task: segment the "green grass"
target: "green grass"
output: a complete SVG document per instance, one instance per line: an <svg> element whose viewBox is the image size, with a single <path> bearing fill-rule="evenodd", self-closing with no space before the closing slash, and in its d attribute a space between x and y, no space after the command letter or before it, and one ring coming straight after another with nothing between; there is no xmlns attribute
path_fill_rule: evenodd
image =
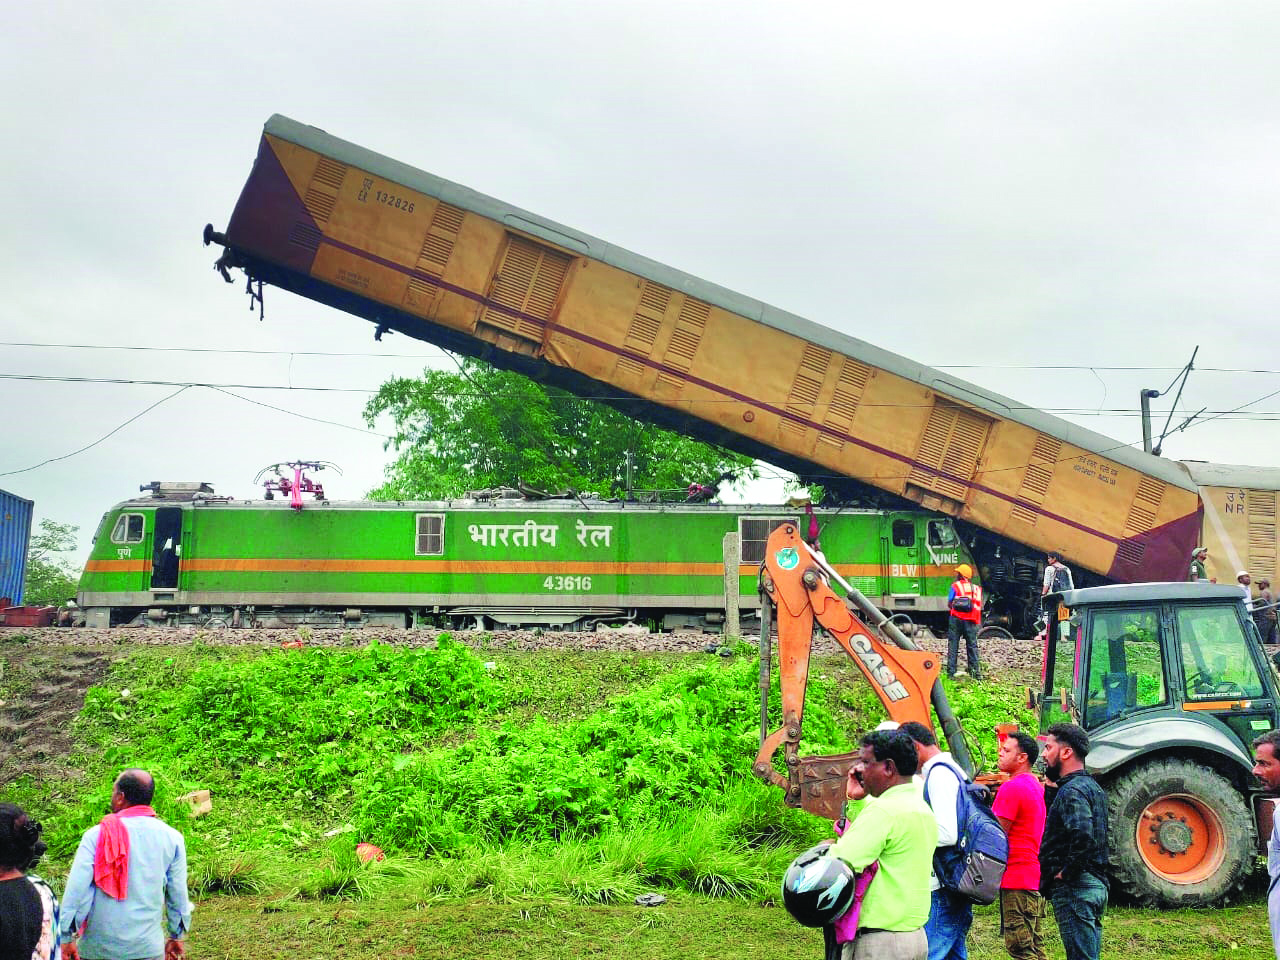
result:
<svg viewBox="0 0 1280 960"><path fill-rule="evenodd" d="M730 900L716 900L678 893L662 906L646 909L629 904L598 905L534 898L499 903L485 897L424 904L416 899L392 895L384 899L334 904L295 900L282 903L249 897L220 898L200 904L190 942L191 955L238 960L408 957L430 960L499 960L517 953L528 960L588 957L657 960L719 956L745 960L818 960L822 949L820 932L798 927L783 910ZM1212 911L1148 911L1111 907L1104 917L1103 956L1137 960L1265 960L1273 955L1263 903ZM998 933L998 911L986 907L977 911L968 943L972 960L996 960L1007 957ZM1060 960L1065 957L1052 918L1046 919L1046 939L1050 957Z"/></svg>

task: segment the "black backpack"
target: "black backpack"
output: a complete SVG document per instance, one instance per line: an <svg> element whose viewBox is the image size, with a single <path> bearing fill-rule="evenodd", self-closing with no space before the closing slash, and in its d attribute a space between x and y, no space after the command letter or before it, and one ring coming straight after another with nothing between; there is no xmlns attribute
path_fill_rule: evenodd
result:
<svg viewBox="0 0 1280 960"><path fill-rule="evenodd" d="M958 838L956 844L936 849L933 858L934 871L942 887L959 896L981 905L991 904L997 899L1009 856L1008 838L990 807L990 792L984 786L971 782L948 764L937 764L944 767L960 781L956 815ZM929 804L928 783L926 778L924 800Z"/></svg>
<svg viewBox="0 0 1280 960"><path fill-rule="evenodd" d="M1058 593L1073 589L1073 583L1071 574L1069 569L1064 565L1059 564L1055 568L1052 584L1051 592Z"/></svg>

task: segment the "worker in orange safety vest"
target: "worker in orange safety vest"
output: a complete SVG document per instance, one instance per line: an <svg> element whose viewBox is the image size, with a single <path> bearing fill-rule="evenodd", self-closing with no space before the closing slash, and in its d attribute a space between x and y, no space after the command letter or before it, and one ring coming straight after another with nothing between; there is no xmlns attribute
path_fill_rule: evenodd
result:
<svg viewBox="0 0 1280 960"><path fill-rule="evenodd" d="M947 670L948 676L955 677L957 673L959 639L962 634L965 638L969 674L980 680L981 673L977 642L977 631L982 618L982 603L983 595L981 586L972 581L973 570L968 564L960 563L955 569L956 576L949 592L947 603L950 614L948 624L948 649Z"/></svg>

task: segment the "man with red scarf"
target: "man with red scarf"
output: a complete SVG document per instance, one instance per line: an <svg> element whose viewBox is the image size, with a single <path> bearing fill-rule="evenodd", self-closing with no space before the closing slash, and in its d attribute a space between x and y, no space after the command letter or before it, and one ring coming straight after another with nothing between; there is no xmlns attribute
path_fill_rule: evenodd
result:
<svg viewBox="0 0 1280 960"><path fill-rule="evenodd" d="M123 771L114 782L109 815L83 835L68 876L61 915L63 960L180 960L186 955L183 940L192 917L187 892L187 865L183 835L158 819L150 805L154 792L154 779L144 770L132 769ZM163 929L167 910L167 930Z"/></svg>

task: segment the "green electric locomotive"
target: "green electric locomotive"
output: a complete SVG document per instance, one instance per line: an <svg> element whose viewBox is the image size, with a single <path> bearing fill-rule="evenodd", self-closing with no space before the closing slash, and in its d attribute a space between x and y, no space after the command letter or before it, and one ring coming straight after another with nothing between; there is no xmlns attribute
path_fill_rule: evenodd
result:
<svg viewBox="0 0 1280 960"><path fill-rule="evenodd" d="M656 629L718 629L726 615L726 569L737 574L737 601L743 617L759 616L756 577L768 533L784 520L808 522L801 507L645 503L583 499L530 500L501 497L415 502L300 500L240 500L217 496L206 484L150 484L150 494L120 503L104 514L76 596L88 626L144 625L255 626L418 626L589 629L598 624L634 623ZM948 518L919 511L817 510L815 514L825 554L841 574L890 613L905 612L916 622L942 618L955 564L974 561ZM740 536L740 556L725 552L728 533Z"/></svg>

